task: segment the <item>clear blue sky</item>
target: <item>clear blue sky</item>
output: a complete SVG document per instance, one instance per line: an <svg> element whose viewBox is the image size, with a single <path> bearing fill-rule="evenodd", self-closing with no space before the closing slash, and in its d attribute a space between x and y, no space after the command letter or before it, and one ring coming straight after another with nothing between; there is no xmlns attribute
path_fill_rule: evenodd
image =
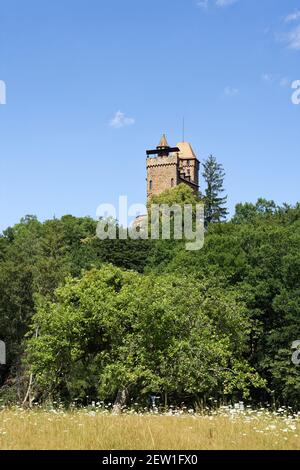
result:
<svg viewBox="0 0 300 470"><path fill-rule="evenodd" d="M41 220L66 214L95 216L97 206L104 202L116 203L119 194L127 194L131 203L145 201L145 150L156 146L162 133L166 133L171 145L181 140L182 115L186 121L186 140L191 142L201 161L212 152L224 166L227 174L226 184L231 212L238 201L255 201L259 196L293 204L299 199L299 180L300 170L299 139L300 107L291 103L291 82L300 78L300 0L85 0L0 0L0 79L5 81L7 88L7 104L0 107L0 230L19 221L24 214L36 214Z"/></svg>

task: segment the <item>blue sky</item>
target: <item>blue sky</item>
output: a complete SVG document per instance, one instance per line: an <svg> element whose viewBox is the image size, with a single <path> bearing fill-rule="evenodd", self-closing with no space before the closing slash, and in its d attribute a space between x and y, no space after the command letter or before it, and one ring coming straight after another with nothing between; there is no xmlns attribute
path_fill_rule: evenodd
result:
<svg viewBox="0 0 300 470"><path fill-rule="evenodd" d="M186 116L186 140L191 142L201 161L212 152L224 166L227 174L225 181L231 212L238 201L254 201L259 197L294 203L300 199L298 190L300 169L299 148L300 107L292 103L291 82L300 79L300 0L15 0L0 0L0 80L6 81L7 105L0 105L0 230L19 221L24 214L36 214L41 220L66 214L95 216L98 205L105 202L116 203L120 194L128 195L130 203L145 202L145 150L156 146L162 133L166 133L172 146L181 140L182 117Z"/></svg>

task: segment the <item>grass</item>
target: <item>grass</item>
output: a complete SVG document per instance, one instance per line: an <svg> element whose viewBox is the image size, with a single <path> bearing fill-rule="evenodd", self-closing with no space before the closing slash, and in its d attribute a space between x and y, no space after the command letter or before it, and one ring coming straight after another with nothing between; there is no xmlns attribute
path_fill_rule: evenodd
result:
<svg viewBox="0 0 300 470"><path fill-rule="evenodd" d="M244 450L248 449L273 450L300 450L300 415L291 416L263 411L234 412L233 410L225 410L206 415L177 413L169 414L140 414L136 412L129 412L119 415L114 415L108 412L84 410L76 410L67 412L62 410L29 410L16 409L3 409L0 413L0 449L5 450L69 449L100 450L135 450L139 449L152 450Z"/></svg>

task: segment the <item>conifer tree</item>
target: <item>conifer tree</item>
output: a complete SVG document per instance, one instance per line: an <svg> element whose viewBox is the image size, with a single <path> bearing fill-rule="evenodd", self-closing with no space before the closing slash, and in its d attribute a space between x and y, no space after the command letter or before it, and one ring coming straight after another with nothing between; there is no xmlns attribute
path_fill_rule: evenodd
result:
<svg viewBox="0 0 300 470"><path fill-rule="evenodd" d="M204 168L202 175L204 177L206 185L204 200L205 206L205 224L220 222L227 217L228 211L226 206L227 196L221 196L224 192L224 186L223 188L225 174L223 166L219 163L213 155L210 155L204 162L203 166Z"/></svg>

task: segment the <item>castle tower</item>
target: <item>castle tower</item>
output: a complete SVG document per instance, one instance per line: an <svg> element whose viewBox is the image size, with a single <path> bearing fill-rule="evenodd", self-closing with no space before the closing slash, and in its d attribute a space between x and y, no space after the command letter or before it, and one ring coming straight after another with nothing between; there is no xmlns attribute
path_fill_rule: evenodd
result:
<svg viewBox="0 0 300 470"><path fill-rule="evenodd" d="M169 147L165 134L163 135L156 149L147 151L147 199L148 199L182 183L189 185L198 193L199 187L199 170L200 164L194 152L190 143L186 142L179 142L176 147Z"/></svg>
<svg viewBox="0 0 300 470"><path fill-rule="evenodd" d="M180 150L178 155L179 159L179 174L180 182L184 182L188 184L196 191L200 190L199 189L199 177L200 163L196 156L190 143L186 142L180 142L176 145Z"/></svg>

